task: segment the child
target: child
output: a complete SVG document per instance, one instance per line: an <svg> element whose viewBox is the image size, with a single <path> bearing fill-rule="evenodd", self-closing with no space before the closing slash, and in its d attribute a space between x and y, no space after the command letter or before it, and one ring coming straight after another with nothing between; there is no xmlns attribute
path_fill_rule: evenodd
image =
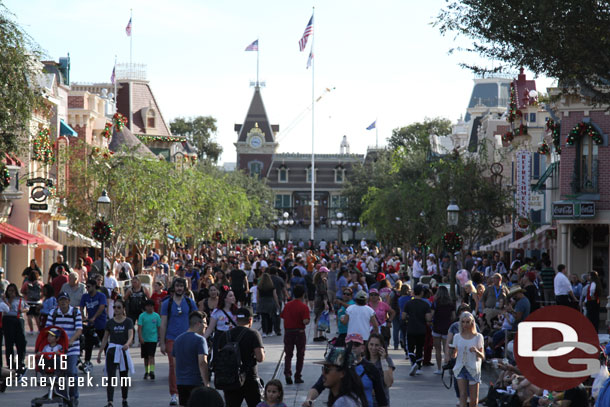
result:
<svg viewBox="0 0 610 407"><path fill-rule="evenodd" d="M265 387L264 401L259 403L256 407L286 407L286 405L283 401L283 397L284 395L282 383L278 379L273 379L268 382Z"/></svg>
<svg viewBox="0 0 610 407"><path fill-rule="evenodd" d="M59 353L63 351L63 347L57 343L58 338L61 334L57 328L53 328L48 331L47 342L49 343L43 347L42 352L45 353Z"/></svg>
<svg viewBox="0 0 610 407"><path fill-rule="evenodd" d="M258 320L259 318L258 314L257 313L257 279L254 279L254 280L249 290L251 294L251 300L254 316L254 320Z"/></svg>
<svg viewBox="0 0 610 407"><path fill-rule="evenodd" d="M54 287L50 284L45 284L43 287L42 292L45 299L44 299L40 313L40 326L44 327L47 319L52 310L57 307L57 300L55 296Z"/></svg>
<svg viewBox="0 0 610 407"><path fill-rule="evenodd" d="M141 313L138 318L138 334L141 347L141 356L144 360L145 366L145 371L144 380L149 379L154 380L155 376L154 372L155 364L154 358L156 350L156 346L159 338L159 333L161 322L161 318L154 310L155 302L150 299L145 301L144 306L145 312Z"/></svg>

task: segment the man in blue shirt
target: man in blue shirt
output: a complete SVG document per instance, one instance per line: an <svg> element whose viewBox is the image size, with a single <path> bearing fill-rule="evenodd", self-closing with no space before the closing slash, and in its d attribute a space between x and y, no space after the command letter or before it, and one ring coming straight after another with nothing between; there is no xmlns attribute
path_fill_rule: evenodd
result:
<svg viewBox="0 0 610 407"><path fill-rule="evenodd" d="M96 280L90 278L86 284L87 292L81 297L80 304L81 313L86 319L83 318L84 323L86 320L85 337L85 363L88 367L92 368L91 359L93 348L97 341L97 337L101 341L104 335L104 331L107 320L107 311L106 313L107 300L105 295L97 290Z"/></svg>
<svg viewBox="0 0 610 407"><path fill-rule="evenodd" d="M190 397L191 392L193 389L202 385L208 386L209 382L208 373L208 364L207 359L208 351L207 342L203 336L203 332L205 327L205 315L199 311L190 312L189 319L189 328L186 332L179 335L175 340L172 354L175 359L176 377L180 406L186 406Z"/></svg>
<svg viewBox="0 0 610 407"><path fill-rule="evenodd" d="M178 404L178 390L176 380L175 360L172 352L175 340L181 334L185 332L189 329L189 314L198 309L193 300L184 296L186 288L186 282L184 278L178 277L174 279L171 290L173 294L164 300L161 307L160 349L163 354L167 354L169 363L169 387L171 399L169 404L174 406Z"/></svg>

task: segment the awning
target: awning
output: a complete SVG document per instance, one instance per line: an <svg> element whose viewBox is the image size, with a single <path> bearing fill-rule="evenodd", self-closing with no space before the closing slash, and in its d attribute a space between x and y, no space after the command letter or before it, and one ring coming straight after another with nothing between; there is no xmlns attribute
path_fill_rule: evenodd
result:
<svg viewBox="0 0 610 407"><path fill-rule="evenodd" d="M176 242L179 243L181 242L180 238L176 237L172 236L174 235L168 234L167 233L167 238Z"/></svg>
<svg viewBox="0 0 610 407"><path fill-rule="evenodd" d="M491 242L490 244L479 247L479 250L484 251L496 251L500 252L507 251L512 240L512 234L508 234Z"/></svg>
<svg viewBox="0 0 610 407"><path fill-rule="evenodd" d="M555 169L559 165L559 161L558 161L551 163L547 168L536 184L532 187L532 191L534 192L545 189L545 185L546 181L553 173Z"/></svg>
<svg viewBox="0 0 610 407"><path fill-rule="evenodd" d="M44 242L42 244L38 244L38 247L47 250L53 250L62 251L63 249L63 245L57 242L40 232L35 232L36 236L40 237Z"/></svg>
<svg viewBox="0 0 610 407"><path fill-rule="evenodd" d="M556 237L553 239L549 238L549 235L557 235L552 232L557 230L551 226L553 225L545 225L540 227L534 232L526 235L510 244L508 248L513 249L535 250L544 249L548 250L556 246Z"/></svg>
<svg viewBox="0 0 610 407"><path fill-rule="evenodd" d="M7 223L0 223L0 244L28 245L41 244L45 243L43 239L20 229Z"/></svg>
<svg viewBox="0 0 610 407"><path fill-rule="evenodd" d="M100 243L75 231L72 230L65 226L58 226L58 242L66 246L75 247L92 247L97 248L101 247Z"/></svg>
<svg viewBox="0 0 610 407"><path fill-rule="evenodd" d="M13 166L22 167L23 163L20 161L18 157L4 153L4 156L1 161L7 165L9 166Z"/></svg>
<svg viewBox="0 0 610 407"><path fill-rule="evenodd" d="M60 119L60 135L65 136L78 137L78 133L73 129L66 123L65 123L63 119Z"/></svg>

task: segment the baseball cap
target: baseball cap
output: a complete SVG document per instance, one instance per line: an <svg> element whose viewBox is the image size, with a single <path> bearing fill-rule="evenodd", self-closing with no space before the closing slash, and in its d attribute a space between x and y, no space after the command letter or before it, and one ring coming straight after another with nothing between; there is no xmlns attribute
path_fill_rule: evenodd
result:
<svg viewBox="0 0 610 407"><path fill-rule="evenodd" d="M57 338L59 338L61 334L58 328L53 328L48 330L48 334L50 334Z"/></svg>
<svg viewBox="0 0 610 407"><path fill-rule="evenodd" d="M3 274L5 272L3 268L1 266L0 268L0 274Z"/></svg>
<svg viewBox="0 0 610 407"><path fill-rule="evenodd" d="M68 299L68 300L70 299L69 295L65 292L61 292L58 296L57 299L59 300L64 299Z"/></svg>
<svg viewBox="0 0 610 407"><path fill-rule="evenodd" d="M385 279L386 277L385 273L381 272L377 274L376 279L377 281L381 281Z"/></svg>
<svg viewBox="0 0 610 407"><path fill-rule="evenodd" d="M252 317L252 313L251 312L248 308L242 307L243 308L239 308L236 313L236 318L239 320L246 320L251 318Z"/></svg>
<svg viewBox="0 0 610 407"><path fill-rule="evenodd" d="M352 367L355 363L355 356L353 352L347 352L346 348L342 347L336 347L330 346L325 354L324 360L312 362L315 364L324 365L329 365L347 368Z"/></svg>
<svg viewBox="0 0 610 407"><path fill-rule="evenodd" d="M364 343L363 336L358 333L351 333L346 336L345 343L353 342L357 343L362 344Z"/></svg>
<svg viewBox="0 0 610 407"><path fill-rule="evenodd" d="M365 291L361 290L355 295L354 299L366 300L367 298L367 293Z"/></svg>

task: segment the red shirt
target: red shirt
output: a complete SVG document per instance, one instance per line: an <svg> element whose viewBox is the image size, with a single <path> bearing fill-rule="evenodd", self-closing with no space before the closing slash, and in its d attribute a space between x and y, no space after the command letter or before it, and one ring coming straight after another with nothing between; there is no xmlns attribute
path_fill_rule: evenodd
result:
<svg viewBox="0 0 610 407"><path fill-rule="evenodd" d="M310 311L307 305L301 301L296 299L287 303L282 311L281 316L284 320L284 329L305 329L305 324L304 326L303 320L310 319Z"/></svg>
<svg viewBox="0 0 610 407"><path fill-rule="evenodd" d="M56 277L52 280L51 284L54 290L56 298L60 293L60 291L63 285L69 281L68 276L64 274L61 274Z"/></svg>
<svg viewBox="0 0 610 407"><path fill-rule="evenodd" d="M151 301L152 299L155 303L154 308L155 312L159 313L161 301L167 296L167 291L163 290L162 289L161 293L154 292L151 296Z"/></svg>

